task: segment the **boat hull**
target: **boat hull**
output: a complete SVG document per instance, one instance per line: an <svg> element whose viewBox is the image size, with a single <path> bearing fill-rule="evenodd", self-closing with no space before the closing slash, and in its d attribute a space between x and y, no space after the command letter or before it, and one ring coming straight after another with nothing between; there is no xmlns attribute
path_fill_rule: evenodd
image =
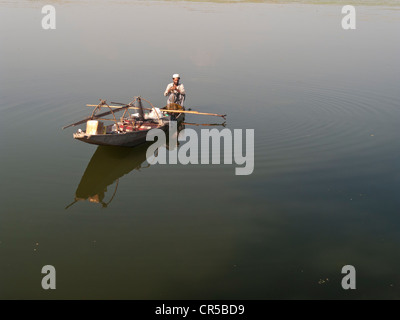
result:
<svg viewBox="0 0 400 320"><path fill-rule="evenodd" d="M76 133L73 134L74 139L87 143L96 145L111 146L129 147L133 147L137 146L146 142L146 138L147 134L151 129L147 130L127 132L120 133L106 134L93 134L91 135L84 132ZM169 129L169 120L162 125L157 127L165 132ZM176 120L178 124L182 122L185 114L181 113L176 116Z"/></svg>

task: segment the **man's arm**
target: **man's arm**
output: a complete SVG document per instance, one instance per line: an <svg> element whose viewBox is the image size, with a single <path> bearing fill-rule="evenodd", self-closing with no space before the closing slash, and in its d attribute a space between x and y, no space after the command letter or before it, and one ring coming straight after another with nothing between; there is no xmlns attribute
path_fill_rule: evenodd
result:
<svg viewBox="0 0 400 320"><path fill-rule="evenodd" d="M172 86L172 84L168 84L166 89L164 93L164 96L167 96L170 92L169 91Z"/></svg>
<svg viewBox="0 0 400 320"><path fill-rule="evenodd" d="M186 94L185 89L183 84L180 84L178 87L180 94L185 95Z"/></svg>

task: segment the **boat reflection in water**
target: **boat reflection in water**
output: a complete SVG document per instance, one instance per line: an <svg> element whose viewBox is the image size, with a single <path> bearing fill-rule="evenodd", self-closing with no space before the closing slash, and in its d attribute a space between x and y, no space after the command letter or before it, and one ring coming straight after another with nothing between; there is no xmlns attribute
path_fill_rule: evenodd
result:
<svg viewBox="0 0 400 320"><path fill-rule="evenodd" d="M155 142L148 142L133 148L129 148L108 146L98 146L87 167L75 192L75 200L65 208L68 208L78 201L87 201L100 204L105 209L115 197L118 187L118 183L120 178L134 170L139 170L151 167L146 160L146 152L148 147ZM170 151L178 146L171 146L167 144L165 147ZM178 129L177 135L185 126L181 124ZM106 193L109 193L110 198L105 202ZM113 185L115 182L115 186L108 192L108 187ZM168 142L168 138L165 140Z"/></svg>

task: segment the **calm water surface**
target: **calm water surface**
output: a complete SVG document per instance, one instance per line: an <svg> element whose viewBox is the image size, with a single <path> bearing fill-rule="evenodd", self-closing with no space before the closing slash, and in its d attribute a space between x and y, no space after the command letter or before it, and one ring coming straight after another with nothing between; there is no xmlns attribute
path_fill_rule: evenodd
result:
<svg viewBox="0 0 400 320"><path fill-rule="evenodd" d="M0 6L0 139L2 154L0 159L1 185L0 238L0 299L343 299L400 298L399 165L400 74L399 55L400 8L397 1L357 2L357 29L346 31L341 28L341 0L326 5L297 3L238 3L154 1L23 1L19 2L1 1ZM148 165L145 158L146 146L133 149L98 147L73 140L72 135L76 128L61 130L64 125L80 120L92 111L84 105L97 103L101 99L126 103L139 94L158 106L166 104L162 94L172 74L179 72L188 93L186 105L200 111L228 114L226 128L255 129L255 170L250 176L235 176L235 165ZM57 30L41 30L41 7L51 2L57 9ZM341 268L349 263L357 269L357 289L351 292L341 289ZM41 288L41 267L48 264L55 266L57 273L57 290L46 291ZM215 123L219 118L189 115L186 122Z"/></svg>

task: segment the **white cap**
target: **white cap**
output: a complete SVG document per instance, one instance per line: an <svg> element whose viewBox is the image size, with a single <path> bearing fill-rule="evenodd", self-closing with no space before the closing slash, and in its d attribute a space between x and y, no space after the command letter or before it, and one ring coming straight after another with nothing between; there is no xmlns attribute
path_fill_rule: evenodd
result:
<svg viewBox="0 0 400 320"><path fill-rule="evenodd" d="M174 79L175 78L180 78L180 75L178 74L173 74L172 78Z"/></svg>

